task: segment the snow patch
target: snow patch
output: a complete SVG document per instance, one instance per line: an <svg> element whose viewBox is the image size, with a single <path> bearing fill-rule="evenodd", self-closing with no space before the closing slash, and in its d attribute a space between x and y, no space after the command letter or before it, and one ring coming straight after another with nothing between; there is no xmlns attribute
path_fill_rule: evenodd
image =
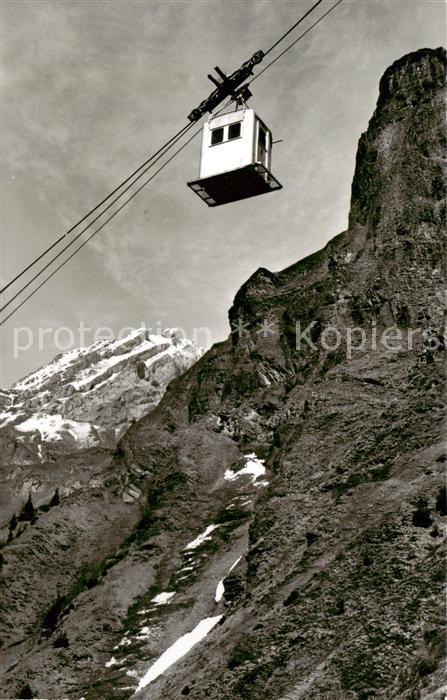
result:
<svg viewBox="0 0 447 700"><path fill-rule="evenodd" d="M150 627L147 626L143 626L139 631L135 637L136 640L142 641L147 640L150 636Z"/></svg>
<svg viewBox="0 0 447 700"><path fill-rule="evenodd" d="M217 615L217 616L206 618L200 621L196 627L191 632L187 633L181 637L160 656L141 679L136 692L137 692L145 687L165 672L168 668L185 655L199 642L206 637L211 630L219 621L223 615Z"/></svg>
<svg viewBox="0 0 447 700"><path fill-rule="evenodd" d="M16 420L20 415L24 415L24 413L23 412L15 413L10 411L7 411L0 413L0 427L3 427L12 421Z"/></svg>
<svg viewBox="0 0 447 700"><path fill-rule="evenodd" d="M128 637L123 637L120 642L116 645L115 645L114 649L117 649L123 646L127 646L131 645L132 642L131 641Z"/></svg>
<svg viewBox="0 0 447 700"><path fill-rule="evenodd" d="M124 344L137 337L143 333L145 329L139 328L141 329L135 329L128 334L123 337L111 342L108 348L112 351Z"/></svg>
<svg viewBox="0 0 447 700"><path fill-rule="evenodd" d="M113 372L110 376L98 383L94 385L94 387L88 391L95 391L100 388L101 388L106 384L109 382L113 381L115 378L119 373L117 372ZM85 393L90 393L88 392L87 392Z"/></svg>
<svg viewBox="0 0 447 700"><path fill-rule="evenodd" d="M184 550L191 550L197 548L204 542L210 539L210 534L220 526L212 524L205 529L205 531L192 541L187 544L184 548Z"/></svg>
<svg viewBox="0 0 447 700"><path fill-rule="evenodd" d="M79 357L88 351L84 348L77 348L66 352L46 366L29 375L22 380L13 385L13 390L23 390L34 389L39 385L50 379L54 375L63 371Z"/></svg>
<svg viewBox="0 0 447 700"><path fill-rule="evenodd" d="M219 603L223 596L225 592L224 581L226 577L225 578L219 581L216 588L215 595L215 603ZM233 564L228 571L227 576L228 576L230 572L234 569L242 558L242 556L239 556Z"/></svg>
<svg viewBox="0 0 447 700"><path fill-rule="evenodd" d="M215 602L218 603L222 598L225 592L225 588L224 585L223 580L220 580L217 585L215 593Z"/></svg>
<svg viewBox="0 0 447 700"><path fill-rule="evenodd" d="M79 446L86 447L96 443L96 439L92 431L92 425L89 423L84 423L63 418L60 414L36 414L18 425L14 426L17 431L27 433L27 432L38 431L43 442L53 442L63 440L62 432L68 432L75 440Z"/></svg>
<svg viewBox="0 0 447 700"><path fill-rule="evenodd" d="M153 602L157 605L162 605L167 603L175 594L175 592L162 592L154 597L151 601L152 602Z"/></svg>
<svg viewBox="0 0 447 700"><path fill-rule="evenodd" d="M117 659L114 659L116 658L112 656L110 660L109 661L105 663L105 667L109 668L110 667L118 663Z"/></svg>
<svg viewBox="0 0 447 700"><path fill-rule="evenodd" d="M238 557L230 568L228 572L229 573L234 569L241 560L242 559L242 555Z"/></svg>
<svg viewBox="0 0 447 700"><path fill-rule="evenodd" d="M159 359L163 358L168 355L177 354L177 349L170 345L169 347L148 358L144 362L146 369L157 363Z"/></svg>
<svg viewBox="0 0 447 700"><path fill-rule="evenodd" d="M236 472L230 469L226 469L224 476L225 480L232 481L243 475L248 475L252 477L254 482L256 482L258 478L264 475L266 470L264 464L265 460L257 458L255 452L244 456L246 463L242 469ZM262 482L261 485L266 485L268 482Z"/></svg>
<svg viewBox="0 0 447 700"><path fill-rule="evenodd" d="M78 390L93 382L117 364L124 363L129 359L142 354L152 349L157 346L165 346L170 343L169 339L163 337L158 335L146 335L144 329L138 329L123 338L106 345L100 353L100 355L106 356L94 366L95 371L92 371L92 367L87 368L79 373L78 378L68 383ZM144 339L126 352L121 354L114 355L112 350L115 350L120 346L144 334ZM170 350L175 347L170 345L170 348L165 348L155 355L153 359L160 357L161 354ZM186 341L186 345L190 344Z"/></svg>

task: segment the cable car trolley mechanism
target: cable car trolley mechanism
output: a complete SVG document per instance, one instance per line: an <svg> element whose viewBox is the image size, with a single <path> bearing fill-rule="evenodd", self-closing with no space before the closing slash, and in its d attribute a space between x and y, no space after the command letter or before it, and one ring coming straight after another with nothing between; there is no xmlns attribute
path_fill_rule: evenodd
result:
<svg viewBox="0 0 447 700"><path fill-rule="evenodd" d="M216 90L189 115L189 121L197 121L207 111L211 112L224 98L230 96L236 104L236 109L226 114L211 115L203 127L199 179L186 183L208 206L213 207L281 189L281 185L271 172L272 133L255 112L247 107L246 100L252 95L247 85L238 87L250 75L255 64L260 62L265 54L259 50L251 59L243 64L241 68L228 77L216 66L216 71L222 79L220 84L212 75L207 76L216 86Z"/></svg>

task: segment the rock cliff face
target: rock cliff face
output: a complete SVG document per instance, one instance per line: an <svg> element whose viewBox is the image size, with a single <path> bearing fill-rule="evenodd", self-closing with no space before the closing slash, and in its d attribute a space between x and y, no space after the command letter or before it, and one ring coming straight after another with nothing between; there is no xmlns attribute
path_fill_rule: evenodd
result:
<svg viewBox="0 0 447 700"><path fill-rule="evenodd" d="M383 76L376 110L359 145L348 230L337 236L321 251L276 274L260 268L238 292L229 316L233 332L172 384L161 403L126 432L114 453L97 449L83 450L50 471L56 486L75 471L80 479L97 477L100 484L67 496L36 517L25 512L32 525L3 549L3 694L13 697L128 698L183 698L306 700L443 697L443 521L446 515L442 434L443 293L445 202L445 51L424 49L399 59ZM134 488L135 500L124 502L122 495Z"/></svg>

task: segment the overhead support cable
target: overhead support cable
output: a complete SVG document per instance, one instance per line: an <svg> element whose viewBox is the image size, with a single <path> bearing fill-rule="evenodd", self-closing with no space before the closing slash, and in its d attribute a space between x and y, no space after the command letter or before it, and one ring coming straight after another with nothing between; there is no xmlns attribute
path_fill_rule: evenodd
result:
<svg viewBox="0 0 447 700"><path fill-rule="evenodd" d="M288 46L269 63L246 84L249 86L275 63L297 43L305 36L337 7L344 0L338 0L335 4L330 7L321 17L312 24Z"/></svg>
<svg viewBox="0 0 447 700"><path fill-rule="evenodd" d="M322 0L318 1L265 52L258 51L236 71L228 77L219 67L215 69L222 80L221 84L209 74L210 79L216 86L216 90L194 110L188 116L189 122L163 146L140 166L106 197L44 251L1 289L0 293L4 292L68 236L129 182L126 188L113 200L30 280L5 304L0 309L1 313L20 295L101 217L159 160L164 156L171 147L185 135L193 125L207 112L212 112L226 97L231 96L231 101L243 101L252 96L248 86L256 80L336 8L343 0L338 0L317 20L247 83L242 85L243 81L253 73L253 67L272 51L307 17L321 4ZM196 132L192 137L147 180L85 241L35 289L0 322L0 327L7 320L59 270L131 200L149 182L200 132ZM222 112L229 103L217 112Z"/></svg>
<svg viewBox="0 0 447 700"><path fill-rule="evenodd" d="M70 260L95 236L149 183L201 132L200 128L176 151L172 154L170 158L161 165L149 178L144 181L136 191L121 204L119 208L115 211L84 241L57 267L29 294L4 318L0 322L0 327L14 314ZM188 126L192 127L192 123Z"/></svg>
<svg viewBox="0 0 447 700"><path fill-rule="evenodd" d="M227 97L231 96L234 101L247 101L252 95L248 87L254 78L247 83L243 84L246 79L253 75L254 67L261 62L272 51L302 22L320 5L323 0L317 0L317 2L288 29L266 52L259 50L253 54L253 56L242 64L240 68L227 76L217 65L215 70L221 80L220 81L208 73L208 77L217 88L189 114L188 118L191 122L195 122L208 112L210 113ZM260 71L259 75L265 71ZM319 22L315 22L314 26ZM271 63L266 67L270 67Z"/></svg>
<svg viewBox="0 0 447 700"><path fill-rule="evenodd" d="M201 127L184 143L147 179L126 200L84 241L29 294L5 317L0 322L0 327L10 318L67 263L95 236L150 182L193 140L201 131ZM156 161L149 165L106 209L102 211L100 215L79 233L73 241L68 245L57 255L29 282L4 306L0 310L3 311L16 298L39 276L59 258L65 250L69 247L97 220L127 191L154 165ZM193 126L192 122L183 130L183 134L176 134L175 140L170 139L172 142L157 159L157 161L165 155L172 146L184 136ZM230 99L216 114L220 114L231 103Z"/></svg>
<svg viewBox="0 0 447 700"><path fill-rule="evenodd" d="M168 151L177 142L192 128L193 124L189 123L179 134L170 141L170 145L166 147L163 152L158 151L159 154L157 158L152 157L152 162L148 165L137 175L135 179L131 182L91 221L79 232L42 268L29 280L4 304L0 308L0 313L4 311L19 296L47 269L70 247L95 223L130 189L135 185L138 180L152 168ZM69 234L65 234L61 239L62 240ZM110 196L103 201L108 200ZM33 263L28 268L32 267ZM128 182L129 178L125 181Z"/></svg>
<svg viewBox="0 0 447 700"><path fill-rule="evenodd" d="M301 16L299 20L286 32L264 53L264 57L268 55L277 46L310 14L314 11L313 10L324 0L319 0L302 16Z"/></svg>
<svg viewBox="0 0 447 700"><path fill-rule="evenodd" d="M24 268L0 290L0 294L4 293L8 288L33 267L52 250L105 203L125 185L142 169L151 162L171 144L176 142L189 128L190 124L186 124L184 127L134 171L109 194L70 228L29 264Z"/></svg>

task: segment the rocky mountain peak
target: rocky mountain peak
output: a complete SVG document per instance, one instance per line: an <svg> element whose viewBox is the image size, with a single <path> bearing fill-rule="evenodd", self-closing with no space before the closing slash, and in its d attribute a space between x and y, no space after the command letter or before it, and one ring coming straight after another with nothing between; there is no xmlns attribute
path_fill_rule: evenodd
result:
<svg viewBox="0 0 447 700"><path fill-rule="evenodd" d="M385 72L380 82L378 102L366 132L361 137L357 153L356 166L353 180L349 226L366 225L369 232L377 234L379 220L386 224L389 232L404 235L403 231L418 222L429 221L434 214L430 211L434 203L440 208L443 189L443 177L442 166L445 155L445 139L440 134L445 114L444 100L446 53L444 48L419 50L406 55L392 64ZM440 214L445 216L445 209Z"/></svg>
<svg viewBox="0 0 447 700"><path fill-rule="evenodd" d="M446 52L444 46L436 49L425 48L407 54L395 61L384 73L379 84L379 96L376 111L372 119L377 119L380 111L382 117L386 114L389 119L400 117L399 109L410 107L416 102L424 102L430 99L434 91L445 88L445 74Z"/></svg>
<svg viewBox="0 0 447 700"><path fill-rule="evenodd" d="M445 224L445 117L444 82L446 58L444 49L422 49L398 60L385 72L376 109L367 129L360 138L353 181L349 229L330 241L326 247L276 274L261 267L239 290L229 314L232 327L243 331L233 334L233 342L249 345L252 351L264 354L268 344L285 371L296 373L296 363L308 363L305 346L299 357L295 350L296 322L304 329L309 322L315 322L314 335L330 320L343 334L349 325L378 323L383 329L394 324L406 327L413 325L436 337L442 334L443 309L439 284L442 277L444 250L440 232ZM271 347L272 333L262 334L262 323L277 325L283 343Z"/></svg>
<svg viewBox="0 0 447 700"><path fill-rule="evenodd" d="M23 378L1 394L0 433L3 449L3 460L9 463L26 464L44 461L80 448L95 447L113 447L128 427L157 405L170 382L191 366L204 352L175 329L167 329L158 334L152 334L145 328L140 328L114 340L99 340L90 346L77 348L59 354L47 365Z"/></svg>

